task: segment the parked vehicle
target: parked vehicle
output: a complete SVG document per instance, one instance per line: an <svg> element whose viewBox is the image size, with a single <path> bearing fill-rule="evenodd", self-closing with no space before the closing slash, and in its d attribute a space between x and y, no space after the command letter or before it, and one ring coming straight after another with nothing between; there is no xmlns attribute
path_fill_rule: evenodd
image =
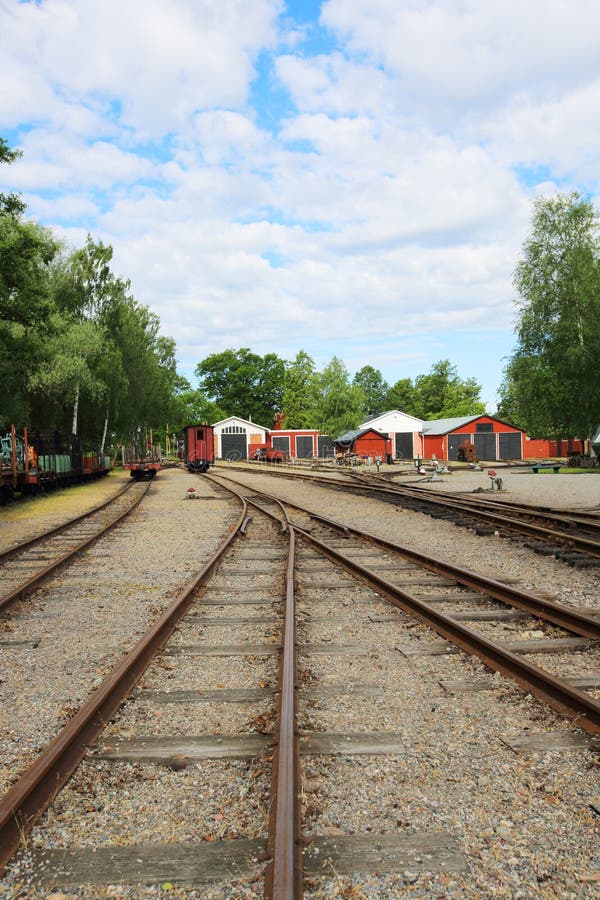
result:
<svg viewBox="0 0 600 900"><path fill-rule="evenodd" d="M97 451L83 450L81 439L75 435L65 436L56 431L28 431L25 427L22 433L18 434L15 426L11 424L9 432L0 436L0 503L4 503L16 493L35 495L41 491L66 486L105 475L111 470L111 457Z"/></svg>
<svg viewBox="0 0 600 900"><path fill-rule="evenodd" d="M183 460L190 471L198 473L205 473L215 460L214 441L214 430L212 426L202 423L185 426L182 435L182 448Z"/></svg>

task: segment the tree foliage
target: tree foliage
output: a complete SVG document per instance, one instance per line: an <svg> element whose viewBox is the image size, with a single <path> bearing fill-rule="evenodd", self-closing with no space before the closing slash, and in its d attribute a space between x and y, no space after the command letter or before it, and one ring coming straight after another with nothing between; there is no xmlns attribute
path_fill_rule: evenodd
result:
<svg viewBox="0 0 600 900"><path fill-rule="evenodd" d="M480 398L481 387L474 378L462 379L458 376L456 367L451 365L450 360L441 360L433 365L429 373L417 377L414 382L413 398L409 408L404 410L422 420L477 415L485 412L485 405Z"/></svg>
<svg viewBox="0 0 600 900"><path fill-rule="evenodd" d="M535 200L531 232L523 247L522 257L516 268L514 280L519 295L516 348L506 367L499 413L532 434L541 437L555 438L571 436L588 437L600 420L600 261L597 215L591 203L576 193Z"/></svg>
<svg viewBox="0 0 600 900"><path fill-rule="evenodd" d="M18 427L51 428L69 432L73 419L73 408L77 405L82 434L87 443L99 445L107 425L117 438L126 438L139 424L152 428L165 424L175 408L175 342L161 335L159 318L131 296L130 283L111 273L112 248L89 237L82 249L66 250L48 230L24 219L24 206L15 195L0 195L0 376L3 388L0 400L0 425L5 427L12 422ZM0 163L10 163L19 156L0 138Z"/></svg>
<svg viewBox="0 0 600 900"><path fill-rule="evenodd" d="M14 194L5 194L0 191L0 215L7 214L11 216L18 217L25 211L25 205L19 196ZM0 164L10 164L22 156L22 151L11 149L5 139L0 136Z"/></svg>
<svg viewBox="0 0 600 900"><path fill-rule="evenodd" d="M315 417L317 402L317 375L314 361L304 350L300 350L293 361L286 364L285 369L282 399L282 410L285 414L284 427L289 428L301 429L312 428Z"/></svg>
<svg viewBox="0 0 600 900"><path fill-rule="evenodd" d="M413 382L411 378L406 377L396 381L389 390L386 397L386 407L389 409L399 409L412 415L411 411L415 406L415 390Z"/></svg>
<svg viewBox="0 0 600 900"><path fill-rule="evenodd" d="M320 431L334 439L349 430L356 428L360 424L365 403L364 393L360 388L351 383L348 371L342 360L334 356L329 363L318 376L316 385L317 395L317 403L315 425Z"/></svg>
<svg viewBox="0 0 600 900"><path fill-rule="evenodd" d="M364 405L362 415L363 419L370 415L374 415L383 412L387 404L387 396L390 389L388 384L383 378L382 373L371 365L365 365L356 373L353 379L352 384L362 392L364 399Z"/></svg>
<svg viewBox="0 0 600 900"><path fill-rule="evenodd" d="M241 418L254 421L268 428L272 427L275 415L282 407L285 362L275 354L271 352L262 357L246 348L236 350L230 349L210 355L198 364L195 371L203 393L219 407L228 411L227 415L235 415Z"/></svg>

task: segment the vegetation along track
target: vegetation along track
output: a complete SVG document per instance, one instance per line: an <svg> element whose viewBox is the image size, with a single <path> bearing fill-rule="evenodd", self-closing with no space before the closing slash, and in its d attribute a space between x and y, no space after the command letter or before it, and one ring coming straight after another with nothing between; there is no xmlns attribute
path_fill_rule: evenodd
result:
<svg viewBox="0 0 600 900"><path fill-rule="evenodd" d="M5 610L37 588L51 576L72 562L77 556L120 522L136 508L147 492L151 482L141 483L129 482L112 497L93 509L62 524L10 547L0 552L0 573L1 579L0 610Z"/></svg>
<svg viewBox="0 0 600 900"><path fill-rule="evenodd" d="M528 547L538 553L552 556L576 568L600 567L600 511L569 511L504 501L500 491L488 496L477 494L465 495L421 488L417 485L391 484L388 478L351 472L337 473L332 476L279 472L270 472L274 477L306 479L336 491L347 490L432 516L472 530L477 534L486 536L496 532L502 537L525 542Z"/></svg>
<svg viewBox="0 0 600 900"><path fill-rule="evenodd" d="M254 513L245 540L238 542L153 665L141 676L147 658L132 666L126 660L115 675L129 672L126 691L142 676L141 689L104 733L101 744L84 760L21 859L48 888L74 889L78 886L119 882L134 897L136 884L176 882L182 896L186 885L203 885L202 897L243 896L352 896L357 872L362 884L379 878L378 896L391 896L422 878L438 891L449 883L456 885L467 866L459 835L417 814L413 822L397 796L408 765L421 766L407 740L403 692L396 689L399 664L419 655L445 659L453 650L414 632L415 618L427 620L438 604L456 608L458 593L472 616L473 573L440 572L438 562L413 559L386 542L364 544L363 536L296 508L293 527L300 537L297 569L278 535ZM495 600L507 600L507 586L488 579L475 619L491 609L502 622ZM242 487L255 509L271 509L281 521L284 515L275 500ZM92 715L107 721L121 701L103 685L104 707ZM164 632L153 629L151 656L176 625L170 616ZM597 728L593 702L586 703L585 724ZM561 739L572 742L591 740L573 728ZM454 632L457 616L442 615L437 621ZM508 650L499 669L515 676L507 661L516 654ZM362 710L359 728L349 728L359 702ZM417 702L426 702L431 685L424 684ZM427 596L428 602L409 596L407 587ZM284 648L276 681L276 664L279 643ZM279 698L275 727L273 693ZM462 642L470 629L456 629ZM478 881L473 872L468 875L471 887ZM583 616L578 624L595 629ZM298 604L297 636L293 609ZM402 608L393 611L384 597ZM157 723L148 735L148 720ZM532 685L539 691L538 672Z"/></svg>

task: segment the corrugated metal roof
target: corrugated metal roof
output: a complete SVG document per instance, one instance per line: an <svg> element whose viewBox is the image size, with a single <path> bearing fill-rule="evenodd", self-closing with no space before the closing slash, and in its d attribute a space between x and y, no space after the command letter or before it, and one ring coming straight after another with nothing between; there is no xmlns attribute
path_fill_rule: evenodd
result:
<svg viewBox="0 0 600 900"><path fill-rule="evenodd" d="M335 443L345 443L350 444L364 432L359 429L349 431L341 435L335 439ZM365 430L371 430L370 428Z"/></svg>
<svg viewBox="0 0 600 900"><path fill-rule="evenodd" d="M389 439L389 435L379 431L371 427L364 428L349 431L335 439L334 443L347 444L351 443L366 433L372 432L384 439Z"/></svg>
<svg viewBox="0 0 600 900"><path fill-rule="evenodd" d="M484 418L503 424L515 429L515 431L523 431L517 427L486 413L471 416L457 417L434 420L424 422L422 430L424 435L443 435L477 420Z"/></svg>
<svg viewBox="0 0 600 900"><path fill-rule="evenodd" d="M442 435L454 430L478 419L482 418L482 415L476 415L474 416L454 417L428 421L423 423L423 433L429 435Z"/></svg>

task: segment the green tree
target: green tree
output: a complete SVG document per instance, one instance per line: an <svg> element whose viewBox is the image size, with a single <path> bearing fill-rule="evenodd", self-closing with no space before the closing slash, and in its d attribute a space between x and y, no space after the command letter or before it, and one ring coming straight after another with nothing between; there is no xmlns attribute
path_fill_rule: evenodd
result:
<svg viewBox="0 0 600 900"><path fill-rule="evenodd" d="M514 282L520 297L518 303L517 346L506 367L499 411L531 434L541 437L556 438L569 436L590 437L600 420L600 258L598 238L598 218L592 204L576 193L535 200L531 232L523 247L522 257L516 268Z"/></svg>
<svg viewBox="0 0 600 900"><path fill-rule="evenodd" d="M177 433L186 425L204 422L212 424L225 418L228 414L207 398L205 394L199 389L193 389L188 380L182 376L177 375L175 380L174 403L174 409L170 431Z"/></svg>
<svg viewBox="0 0 600 900"><path fill-rule="evenodd" d="M28 385L29 378L36 370L44 354L47 337L52 331L52 317L55 307L50 286L50 270L60 245L49 232L34 223L26 222L13 210L0 209L0 381L2 385L0 404L0 421L5 426L11 422L21 426L31 424L31 401Z"/></svg>
<svg viewBox="0 0 600 900"><path fill-rule="evenodd" d="M19 196L15 194L5 194L0 191L0 215L6 214L18 218L25 212L26 206ZM11 149L5 139L0 136L0 164L11 164L22 156L22 151Z"/></svg>
<svg viewBox="0 0 600 900"><path fill-rule="evenodd" d="M463 380L459 378L456 367L452 366L449 360L441 360L434 364L428 374L417 376L414 383L414 398L411 408L404 411L424 420L431 419L477 415L485 412L485 405L480 398L481 387L473 377Z"/></svg>
<svg viewBox="0 0 600 900"><path fill-rule="evenodd" d="M389 390L386 397L385 403L386 409L397 409L406 412L410 415L416 415L412 411L415 407L415 393L413 381L409 378L398 379Z"/></svg>
<svg viewBox="0 0 600 900"><path fill-rule="evenodd" d="M317 393L316 426L320 431L334 439L349 430L357 428L361 421L364 407L364 395L361 389L351 383L348 371L342 360L334 356L317 378Z"/></svg>
<svg viewBox="0 0 600 900"><path fill-rule="evenodd" d="M361 390L365 398L362 418L379 413L384 411L389 390L389 386L383 378L381 371L370 365L364 365L355 375L353 381L353 385Z"/></svg>
<svg viewBox="0 0 600 900"><path fill-rule="evenodd" d="M204 394L219 407L227 411L227 415L236 415L245 419L250 419L267 427L272 427L275 414L282 409L283 388L285 371L285 362L273 353L267 354L263 357L253 353L247 347L236 350L230 349L208 356L196 366L195 373L199 379L199 385Z"/></svg>
<svg viewBox="0 0 600 900"><path fill-rule="evenodd" d="M314 361L304 350L299 350L294 360L286 364L285 369L282 400L282 408L286 416L284 427L302 429L314 427L315 416L317 377Z"/></svg>
<svg viewBox="0 0 600 900"><path fill-rule="evenodd" d="M99 404L106 397L106 386L95 371L104 350L103 334L95 323L90 321L76 322L69 318L55 314L53 333L48 338L45 345L45 359L29 377L28 388L39 399L36 403L34 398L35 424L39 427L50 427L57 423L67 432L69 425L61 416L66 404L72 404L80 392Z"/></svg>

